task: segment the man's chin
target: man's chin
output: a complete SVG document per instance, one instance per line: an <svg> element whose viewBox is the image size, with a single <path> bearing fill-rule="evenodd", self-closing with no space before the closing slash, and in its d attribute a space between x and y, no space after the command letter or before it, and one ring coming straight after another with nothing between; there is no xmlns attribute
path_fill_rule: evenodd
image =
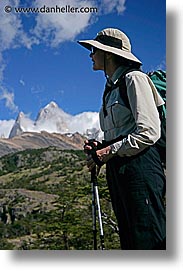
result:
<svg viewBox="0 0 183 275"><path fill-rule="evenodd" d="M101 70L99 68L95 66L95 63L93 66L93 70L96 71Z"/></svg>

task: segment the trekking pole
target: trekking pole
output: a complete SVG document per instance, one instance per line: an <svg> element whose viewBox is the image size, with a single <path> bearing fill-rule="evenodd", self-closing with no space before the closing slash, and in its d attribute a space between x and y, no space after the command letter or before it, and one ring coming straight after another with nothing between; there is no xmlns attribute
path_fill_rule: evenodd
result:
<svg viewBox="0 0 183 275"><path fill-rule="evenodd" d="M105 249L104 244L104 235L102 221L102 216L101 211L99 198L98 187L97 175L96 166L91 170L91 179L92 199L92 213L93 233L93 240L94 250L97 250L97 227L96 223L97 217L97 211L98 213L98 219L100 231L100 239L101 247L100 245L101 250L104 250ZM91 155L96 163L98 162L97 166L98 165L100 166L101 164L98 159L96 154L97 146L95 146L94 142L97 140L93 139L89 139L87 145L91 146L92 148L89 152L86 151L88 155Z"/></svg>
<svg viewBox="0 0 183 275"><path fill-rule="evenodd" d="M101 250L103 250L105 249L104 242L104 235L102 221L102 217L100 205L98 189L98 184L96 171L96 167L94 167L91 172L91 176L92 194L92 211L93 229L93 236L94 250L97 250L97 235L96 218L96 214L98 211L98 219L100 231L100 244Z"/></svg>
<svg viewBox="0 0 183 275"><path fill-rule="evenodd" d="M96 169L96 168L97 167L94 167L91 172L91 183L92 199L92 219L93 235L93 242L94 250L97 250L97 235L96 218L96 202L95 189L94 185L95 186Z"/></svg>

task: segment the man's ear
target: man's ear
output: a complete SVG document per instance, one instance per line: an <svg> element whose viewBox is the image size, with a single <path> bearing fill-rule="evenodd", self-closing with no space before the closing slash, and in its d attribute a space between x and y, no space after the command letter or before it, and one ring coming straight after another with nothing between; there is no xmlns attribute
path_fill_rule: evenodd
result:
<svg viewBox="0 0 183 275"><path fill-rule="evenodd" d="M110 60L112 58L113 54L109 52L105 52L107 53L105 55L107 60Z"/></svg>

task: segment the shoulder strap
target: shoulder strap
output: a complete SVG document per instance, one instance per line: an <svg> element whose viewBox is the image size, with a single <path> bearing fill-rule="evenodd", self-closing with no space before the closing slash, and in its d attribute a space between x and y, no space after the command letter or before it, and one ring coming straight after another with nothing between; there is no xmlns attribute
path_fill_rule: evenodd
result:
<svg viewBox="0 0 183 275"><path fill-rule="evenodd" d="M119 87L119 92L122 99L126 107L130 109L129 99L128 98L126 85L125 78L126 74L133 71L141 71L140 69L136 68L128 68L118 79L116 83L112 85L111 84L107 85L106 84L105 90L103 96L103 109L104 117L108 116L107 115L106 104L105 99L108 93L115 89L115 88Z"/></svg>
<svg viewBox="0 0 183 275"><path fill-rule="evenodd" d="M122 75L118 81L119 92L120 96L124 103L126 107L130 109L129 99L127 93L127 89L125 79L125 75L123 75L123 77Z"/></svg>
<svg viewBox="0 0 183 275"><path fill-rule="evenodd" d="M130 109L129 99L127 94L127 90L125 78L126 74L134 71L142 71L139 69L135 68L131 68L129 69L122 74L119 78L116 84L115 83L116 87L119 87L119 92L122 99L126 107Z"/></svg>

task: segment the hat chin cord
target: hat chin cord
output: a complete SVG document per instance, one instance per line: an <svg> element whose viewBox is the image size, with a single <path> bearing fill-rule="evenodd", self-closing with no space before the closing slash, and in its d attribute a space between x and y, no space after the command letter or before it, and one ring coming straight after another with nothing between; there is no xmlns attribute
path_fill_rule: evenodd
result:
<svg viewBox="0 0 183 275"><path fill-rule="evenodd" d="M106 53L104 50L104 73L107 83L111 82L109 80L109 78L106 71Z"/></svg>

